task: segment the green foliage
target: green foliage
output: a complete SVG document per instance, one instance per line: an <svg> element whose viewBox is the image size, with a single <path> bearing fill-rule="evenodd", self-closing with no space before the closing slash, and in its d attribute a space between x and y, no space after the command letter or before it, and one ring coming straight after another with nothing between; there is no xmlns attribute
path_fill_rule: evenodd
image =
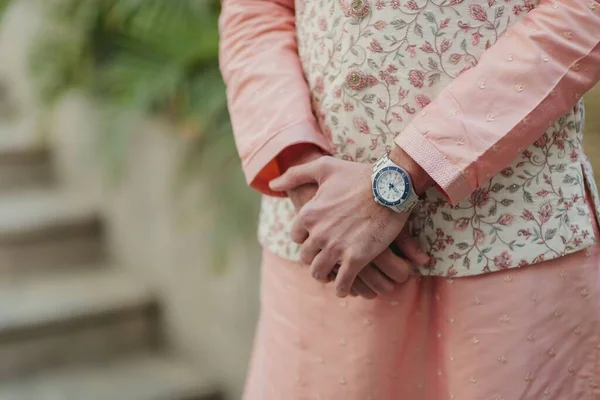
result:
<svg viewBox="0 0 600 400"><path fill-rule="evenodd" d="M10 4L13 0L0 0L0 22L2 18L4 13Z"/></svg>
<svg viewBox="0 0 600 400"><path fill-rule="evenodd" d="M226 105L225 90L218 68L218 40L217 19L220 2L216 0L44 0L48 23L35 46L31 60L33 73L41 98L50 106L67 91L73 88L84 89L102 104L107 114L102 141L102 155L113 172L119 173L126 155L136 116L161 115L180 127L179 133L187 138L190 150L182 165L182 174L176 180L179 184L202 179L210 188L203 201L209 201L214 210L214 243L226 243L229 235L253 234L257 200L244 186L233 141Z"/></svg>

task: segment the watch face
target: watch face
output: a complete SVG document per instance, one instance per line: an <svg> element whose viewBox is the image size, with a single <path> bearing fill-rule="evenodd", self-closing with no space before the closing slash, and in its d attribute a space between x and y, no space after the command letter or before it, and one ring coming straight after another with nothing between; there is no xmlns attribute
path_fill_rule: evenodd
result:
<svg viewBox="0 0 600 400"><path fill-rule="evenodd" d="M373 192L378 201L385 205L392 206L396 206L402 203L407 198L410 193L410 182L406 173L400 168L392 166L388 166L377 172L373 182Z"/></svg>

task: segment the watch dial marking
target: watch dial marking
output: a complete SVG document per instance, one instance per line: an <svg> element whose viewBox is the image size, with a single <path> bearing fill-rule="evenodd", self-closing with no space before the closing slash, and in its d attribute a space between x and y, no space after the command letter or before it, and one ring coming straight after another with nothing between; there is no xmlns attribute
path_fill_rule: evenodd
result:
<svg viewBox="0 0 600 400"><path fill-rule="evenodd" d="M398 170L389 168L391 169L385 169L381 171L376 181L376 188L378 193L382 200L389 203L398 203L403 197L408 189L406 185L404 177Z"/></svg>

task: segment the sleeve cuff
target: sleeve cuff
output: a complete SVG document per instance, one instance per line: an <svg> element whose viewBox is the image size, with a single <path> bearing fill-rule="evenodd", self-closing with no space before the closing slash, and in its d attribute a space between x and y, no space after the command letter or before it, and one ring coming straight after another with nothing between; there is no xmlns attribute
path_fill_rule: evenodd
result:
<svg viewBox="0 0 600 400"><path fill-rule="evenodd" d="M281 197L285 197L287 194L280 192L275 192L269 189L268 184L271 180L281 175L281 171L277 162L277 156L285 149L293 145L306 143L313 144L317 146L327 153L331 153L330 145L326 139L321 133L315 122L307 122L291 125L281 130L275 134L254 152L251 156L244 160L243 167L244 173L249 186L266 195Z"/></svg>
<svg viewBox="0 0 600 400"><path fill-rule="evenodd" d="M435 181L439 188L451 204L455 205L460 201L469 196L475 188L471 188L461 171L454 165L415 127L411 124L396 137L395 142L400 147Z"/></svg>

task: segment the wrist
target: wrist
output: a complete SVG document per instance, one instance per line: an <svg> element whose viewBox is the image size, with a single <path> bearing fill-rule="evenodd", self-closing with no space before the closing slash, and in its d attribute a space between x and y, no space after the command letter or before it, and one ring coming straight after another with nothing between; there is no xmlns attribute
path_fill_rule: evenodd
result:
<svg viewBox="0 0 600 400"><path fill-rule="evenodd" d="M418 163L416 163L399 145L394 145L388 156L391 161L406 170L406 171L410 177L414 190L420 197L429 187L433 185L433 180Z"/></svg>

